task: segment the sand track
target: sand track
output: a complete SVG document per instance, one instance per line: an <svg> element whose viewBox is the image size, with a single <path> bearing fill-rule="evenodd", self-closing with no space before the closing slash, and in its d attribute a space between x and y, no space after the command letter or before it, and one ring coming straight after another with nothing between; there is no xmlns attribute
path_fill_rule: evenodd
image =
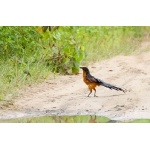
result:
<svg viewBox="0 0 150 150"><path fill-rule="evenodd" d="M118 56L111 59L100 62L95 63L88 66L90 70L92 75L105 81L124 88L128 90L125 94L119 91L111 90L101 86L97 88L97 93L98 97L93 97L94 92L91 97L87 97L89 92L87 86L83 83L82 76L82 69L78 75L74 75L58 76L54 79L48 80L41 83L36 86L27 87L22 89L19 96L13 100L15 104L8 108L4 108L0 107L0 118L10 118L26 116L45 115L61 115L90 114L95 114L101 116L105 116L110 118L114 120L125 120L139 118L150 118L150 52L146 52L139 55L133 56Z"/></svg>

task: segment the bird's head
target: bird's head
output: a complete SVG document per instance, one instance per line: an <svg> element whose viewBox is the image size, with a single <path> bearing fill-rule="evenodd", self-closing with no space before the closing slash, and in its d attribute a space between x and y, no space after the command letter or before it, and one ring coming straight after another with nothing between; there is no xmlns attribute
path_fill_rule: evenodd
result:
<svg viewBox="0 0 150 150"><path fill-rule="evenodd" d="M89 69L86 67L80 67L81 69L87 73L89 73Z"/></svg>

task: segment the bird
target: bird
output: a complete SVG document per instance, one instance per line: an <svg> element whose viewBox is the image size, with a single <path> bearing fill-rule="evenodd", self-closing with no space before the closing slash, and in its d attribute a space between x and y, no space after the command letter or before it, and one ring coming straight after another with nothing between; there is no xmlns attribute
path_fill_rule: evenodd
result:
<svg viewBox="0 0 150 150"><path fill-rule="evenodd" d="M80 67L83 71L83 80L85 83L85 85L86 83L90 91L89 95L88 93L88 98L92 92L93 89L95 91L94 96L94 97L98 97L96 95L96 86L100 86L100 85L110 89L115 89L113 90L121 91L125 93L126 91L126 89L121 88L111 84L107 83L100 79L96 78L90 74L90 72L88 68L86 67Z"/></svg>

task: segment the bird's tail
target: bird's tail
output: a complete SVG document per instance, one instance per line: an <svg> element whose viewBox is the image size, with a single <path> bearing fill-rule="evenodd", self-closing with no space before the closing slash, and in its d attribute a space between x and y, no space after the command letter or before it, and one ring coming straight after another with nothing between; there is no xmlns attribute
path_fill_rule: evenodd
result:
<svg viewBox="0 0 150 150"><path fill-rule="evenodd" d="M101 85L107 88L112 89L119 91L121 91L125 93L127 90L125 89L123 89L114 85L107 83L101 80L98 81L102 84Z"/></svg>

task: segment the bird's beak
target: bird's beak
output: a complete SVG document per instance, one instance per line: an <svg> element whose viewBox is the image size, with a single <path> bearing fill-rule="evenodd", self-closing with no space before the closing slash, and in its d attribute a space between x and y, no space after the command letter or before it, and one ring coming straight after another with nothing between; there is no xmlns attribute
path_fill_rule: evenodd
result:
<svg viewBox="0 0 150 150"><path fill-rule="evenodd" d="M83 67L79 67L82 69L83 69Z"/></svg>

